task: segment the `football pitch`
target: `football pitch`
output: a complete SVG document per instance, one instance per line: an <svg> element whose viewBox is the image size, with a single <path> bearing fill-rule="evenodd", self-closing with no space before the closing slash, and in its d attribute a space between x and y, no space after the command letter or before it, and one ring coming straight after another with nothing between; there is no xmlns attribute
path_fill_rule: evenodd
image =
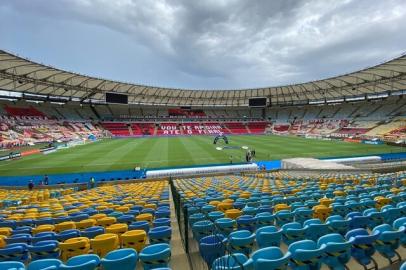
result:
<svg viewBox="0 0 406 270"><path fill-rule="evenodd" d="M25 157L18 160L0 162L0 176L49 174L58 173L71 173L115 170L132 169L136 167L151 168L227 163L231 160L235 163L245 161L245 150L240 147L245 146L256 151L256 160L275 160L293 157L325 157L350 156L397 152L402 152L402 148L385 145L371 145L345 142L341 141L328 141L288 136L264 135L254 135L250 136L229 136L229 145L231 149L216 150L216 147L225 146L223 142L217 145L213 145L213 136L173 137L135 138L117 139L106 139L45 155L34 155Z"/></svg>

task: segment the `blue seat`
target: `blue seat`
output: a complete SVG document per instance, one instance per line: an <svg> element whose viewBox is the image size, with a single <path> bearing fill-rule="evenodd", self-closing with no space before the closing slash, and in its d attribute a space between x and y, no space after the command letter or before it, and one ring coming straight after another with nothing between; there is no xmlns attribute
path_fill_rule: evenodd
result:
<svg viewBox="0 0 406 270"><path fill-rule="evenodd" d="M16 221L12 220L2 220L4 221L0 221L0 227L8 227L14 230L15 229L17 228L17 224Z"/></svg>
<svg viewBox="0 0 406 270"><path fill-rule="evenodd" d="M78 237L82 234L81 233L79 230L75 229L70 229L63 231L56 235L58 241L62 242L66 240L71 238Z"/></svg>
<svg viewBox="0 0 406 270"><path fill-rule="evenodd" d="M256 240L259 247L259 248L263 248L272 246L276 246L279 247L280 245L281 240L282 236L282 230L278 230L275 226L266 226L259 228L256 232Z"/></svg>
<svg viewBox="0 0 406 270"><path fill-rule="evenodd" d="M117 217L117 222L120 223L127 223L125 224L130 225L134 220L134 215L126 214L125 215L121 215Z"/></svg>
<svg viewBox="0 0 406 270"><path fill-rule="evenodd" d="M293 243L289 245L288 250L291 254L289 265L293 270L316 270L320 269L324 253L325 245L318 247L315 241L309 240L302 240Z"/></svg>
<svg viewBox="0 0 406 270"><path fill-rule="evenodd" d="M367 225L369 229L373 230L372 229L377 226L384 223L385 221L384 217L385 215L383 212L379 211L375 208L370 208L366 210L364 210L363 215L368 217L369 219L369 221Z"/></svg>
<svg viewBox="0 0 406 270"><path fill-rule="evenodd" d="M369 219L367 216L363 216L361 212L349 212L351 213L347 214L346 219L349 220L349 229L352 230L358 228L362 228L366 229L368 225L369 221Z"/></svg>
<svg viewBox="0 0 406 270"><path fill-rule="evenodd" d="M12 231L12 233L13 235L18 234L31 234L32 230L32 227L30 226L20 226L18 227Z"/></svg>
<svg viewBox="0 0 406 270"><path fill-rule="evenodd" d="M71 216L68 218L72 221L77 222L87 219L89 219L89 214L86 214L82 213L80 214Z"/></svg>
<svg viewBox="0 0 406 270"><path fill-rule="evenodd" d="M170 227L171 226L171 222L169 218L156 218L153 222L153 226L155 227L166 226Z"/></svg>
<svg viewBox="0 0 406 270"><path fill-rule="evenodd" d="M149 232L150 228L149 222L147 221L136 221L134 222L133 222L128 226L128 230L143 230L147 233Z"/></svg>
<svg viewBox="0 0 406 270"><path fill-rule="evenodd" d="M220 218L215 221L215 225L218 231L226 237L234 230L236 226L236 222L234 219L228 218Z"/></svg>
<svg viewBox="0 0 406 270"><path fill-rule="evenodd" d="M402 217L401 209L396 207L394 207L391 205L387 205L383 207L382 206L381 211L384 215L385 219L385 223L390 224L391 224L397 219Z"/></svg>
<svg viewBox="0 0 406 270"><path fill-rule="evenodd" d="M163 243L167 243L169 244L171 239L172 231L171 227L167 226L162 226L158 227L155 227L150 230L148 234L149 236L149 242L152 244Z"/></svg>
<svg viewBox="0 0 406 270"><path fill-rule="evenodd" d="M254 270L253 261L247 258L247 256L241 253L234 253L230 255L226 255L215 260L212 265L211 269L214 270Z"/></svg>
<svg viewBox="0 0 406 270"><path fill-rule="evenodd" d="M339 215L343 217L347 215L349 212L349 208L346 206L340 203L333 203L331 204L332 210L332 215Z"/></svg>
<svg viewBox="0 0 406 270"><path fill-rule="evenodd" d="M310 219L312 219L313 215L313 210L305 207L298 207L300 208L296 208L293 212L294 216L294 221L299 223L302 224L307 220Z"/></svg>
<svg viewBox="0 0 406 270"><path fill-rule="evenodd" d="M242 209L243 215L247 215L254 216L257 214L258 210L258 209L259 208L250 206L246 206Z"/></svg>
<svg viewBox="0 0 406 270"><path fill-rule="evenodd" d="M353 243L351 251L352 257L360 264L365 267L372 263L373 263L376 269L378 269L378 266L376 262L372 257L376 253L375 242L379 238L379 233L377 230L370 235L367 230L362 228L358 228L350 231L345 235L345 238Z"/></svg>
<svg viewBox="0 0 406 270"><path fill-rule="evenodd" d="M100 263L100 259L98 255L94 254L84 254L86 255L81 255L75 256L67 260L66 264L61 264L59 267L60 270L94 270Z"/></svg>
<svg viewBox="0 0 406 270"><path fill-rule="evenodd" d="M63 263L58 259L44 259L40 260L32 261L28 266L27 270L37 270L52 269L53 266L55 270L56 269L59 269L59 266Z"/></svg>
<svg viewBox="0 0 406 270"><path fill-rule="evenodd" d="M104 227L100 226L94 226L87 228L81 231L80 232L80 236L90 238L88 239L94 238L98 235L100 235L105 233L105 231Z"/></svg>
<svg viewBox="0 0 406 270"><path fill-rule="evenodd" d="M142 209L140 213L142 214L143 213L148 213L153 215L154 217L155 215L155 210L152 208L145 208L143 209Z"/></svg>
<svg viewBox="0 0 406 270"><path fill-rule="evenodd" d="M344 235L348 232L349 228L349 221L344 219L342 216L338 215L332 215L334 216L329 216L326 220L326 225L327 223L328 227L332 233L338 233L342 235Z"/></svg>
<svg viewBox="0 0 406 270"><path fill-rule="evenodd" d="M198 241L202 238L209 235L213 234L215 227L213 223L211 221L207 220L201 220L203 221L198 221L193 224L192 229L193 234L194 238Z"/></svg>
<svg viewBox="0 0 406 270"><path fill-rule="evenodd" d="M31 243L34 244L41 241L52 240L57 240L57 234L54 232L41 232L43 233L39 233L35 236L31 238Z"/></svg>
<svg viewBox="0 0 406 270"><path fill-rule="evenodd" d="M134 270L136 267L136 265L138 257L137 251L131 248L125 248L123 249L114 250L108 253L105 257L101 259L101 266L102 266L104 270L118 270L116 269L125 270Z"/></svg>
<svg viewBox="0 0 406 270"><path fill-rule="evenodd" d="M325 255L322 261L331 268L329 269L344 270L346 265L351 258L351 253L352 241L347 241L342 235L337 233L328 234L319 238L318 243L317 242L318 247L325 246Z"/></svg>
<svg viewBox="0 0 406 270"><path fill-rule="evenodd" d="M215 211L216 207L214 205L210 205L208 204L201 207L201 212L206 215L210 212Z"/></svg>
<svg viewBox="0 0 406 270"><path fill-rule="evenodd" d="M257 218L251 215L242 215L236 219L237 223L237 228L240 230L248 230L252 232L254 232L256 229Z"/></svg>
<svg viewBox="0 0 406 270"><path fill-rule="evenodd" d="M37 226L47 224L54 224L54 219L52 218L43 218L35 220L34 219L34 224Z"/></svg>
<svg viewBox="0 0 406 270"><path fill-rule="evenodd" d="M255 216L257 220L257 224L256 227L259 228L263 227L268 226L274 225L275 219L271 212L263 212L259 213Z"/></svg>
<svg viewBox="0 0 406 270"><path fill-rule="evenodd" d="M282 226L281 231L282 229L282 239L285 244L289 245L293 243L302 239L305 239L305 235L306 231L305 228L303 228L301 224L297 222L292 222L286 224Z"/></svg>
<svg viewBox="0 0 406 270"><path fill-rule="evenodd" d="M32 219L25 219L17 221L16 220L16 224L17 228L14 229L18 229L18 227L24 227L24 226L33 227L34 225L34 220Z"/></svg>
<svg viewBox="0 0 406 270"><path fill-rule="evenodd" d="M9 237L5 239L7 243L7 244L20 243L30 244L31 240L31 234L25 233L21 233L19 234L14 234Z"/></svg>
<svg viewBox="0 0 406 270"><path fill-rule="evenodd" d="M54 258L59 258L60 253L59 246L59 242L55 240L44 240L46 241L42 241L38 242L31 246L28 246L28 249L31 255L31 260L49 259Z"/></svg>
<svg viewBox="0 0 406 270"><path fill-rule="evenodd" d="M293 222L294 218L294 217L293 213L288 210L281 210L274 214L275 218L276 226L281 227L286 224L289 223Z"/></svg>
<svg viewBox="0 0 406 270"><path fill-rule="evenodd" d="M27 244L21 243L13 243L15 244L10 244L0 250L0 261L11 261L9 260L24 262L28 260L29 258L28 248Z"/></svg>
<svg viewBox="0 0 406 270"><path fill-rule="evenodd" d="M401 266L399 270L406 270L406 262L404 262Z"/></svg>
<svg viewBox="0 0 406 270"><path fill-rule="evenodd" d="M225 216L225 214L223 212L219 211L213 211L208 213L208 217L210 221L214 222L218 219L226 217Z"/></svg>
<svg viewBox="0 0 406 270"><path fill-rule="evenodd" d="M311 240L316 241L322 236L328 234L330 231L328 225L323 223L320 219L315 218L315 219L306 220L303 225L304 225L305 232L306 238Z"/></svg>
<svg viewBox="0 0 406 270"><path fill-rule="evenodd" d="M228 238L228 241L231 252L240 253L242 253L248 256L251 252L254 244L255 238L255 234L247 230L240 230L230 233L230 234Z"/></svg>
<svg viewBox="0 0 406 270"><path fill-rule="evenodd" d="M162 244L155 244L147 246L140 252L139 256L140 260L143 264L144 268L144 270L147 270L162 267L167 267L170 260L171 254L170 246L169 245L165 243L160 243Z"/></svg>
<svg viewBox="0 0 406 270"><path fill-rule="evenodd" d="M157 211L155 213L155 217L158 218L170 218L170 210L161 209L157 209Z"/></svg>
<svg viewBox="0 0 406 270"><path fill-rule="evenodd" d="M400 240L404 235L405 231L404 227L397 230L392 227L391 225L387 224L383 224L374 228L372 232L378 232L379 236L375 243L376 248L379 253L389 260L391 264L398 261L402 261L402 258L396 250L400 245Z"/></svg>
<svg viewBox="0 0 406 270"><path fill-rule="evenodd" d="M287 269L289 261L291 254L290 252L283 254L282 250L278 247L268 247L257 250L253 253L251 257L255 270L282 270Z"/></svg>
<svg viewBox="0 0 406 270"><path fill-rule="evenodd" d="M216 235L212 235L204 237L199 241L199 251L202 257L207 264L210 269L210 265L211 266L215 259L225 255L227 240L223 235L219 234L214 234Z"/></svg>
<svg viewBox="0 0 406 270"><path fill-rule="evenodd" d="M0 262L0 269L5 270L25 270L25 266L22 262L14 261L8 261L4 262Z"/></svg>
<svg viewBox="0 0 406 270"><path fill-rule="evenodd" d="M401 217L403 218L399 218L393 222L393 226L395 230L403 229L404 231L404 233L400 240L401 243L405 248L406 244L406 217Z"/></svg>
<svg viewBox="0 0 406 270"><path fill-rule="evenodd" d="M202 221L206 219L205 215L202 213L195 213L189 216L189 223L192 227L193 226L195 222Z"/></svg>

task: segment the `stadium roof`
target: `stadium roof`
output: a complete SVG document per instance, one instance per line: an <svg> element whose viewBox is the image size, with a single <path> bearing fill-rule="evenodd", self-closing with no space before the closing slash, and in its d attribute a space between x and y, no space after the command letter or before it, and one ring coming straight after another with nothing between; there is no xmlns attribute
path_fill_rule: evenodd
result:
<svg viewBox="0 0 406 270"><path fill-rule="evenodd" d="M31 61L4 51L0 49L0 89L32 94L72 98L83 101L96 100L104 100L105 92L112 92L128 94L129 103L139 104L187 106L248 106L248 99L254 97L267 97L273 105L281 105L304 104L314 101L331 101L354 97L383 94L402 91L406 89L406 54L381 64L354 72L321 80L289 85L262 88L226 90L200 90L167 88L133 84L92 77L62 70L49 66Z"/></svg>

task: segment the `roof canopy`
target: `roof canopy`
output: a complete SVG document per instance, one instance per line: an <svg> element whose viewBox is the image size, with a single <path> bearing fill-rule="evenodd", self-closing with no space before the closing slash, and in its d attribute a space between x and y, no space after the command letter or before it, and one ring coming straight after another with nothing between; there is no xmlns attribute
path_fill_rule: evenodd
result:
<svg viewBox="0 0 406 270"><path fill-rule="evenodd" d="M105 92L112 92L128 94L130 103L184 106L248 106L248 99L252 97L268 97L274 105L278 104L282 105L297 104L320 100L335 100L349 97L388 93L406 89L406 54L381 64L358 71L326 79L290 85L262 88L227 90L202 90L176 89L133 84L91 77L58 69L31 61L4 51L0 50L0 89L26 93L77 98L82 101L89 100L104 100Z"/></svg>

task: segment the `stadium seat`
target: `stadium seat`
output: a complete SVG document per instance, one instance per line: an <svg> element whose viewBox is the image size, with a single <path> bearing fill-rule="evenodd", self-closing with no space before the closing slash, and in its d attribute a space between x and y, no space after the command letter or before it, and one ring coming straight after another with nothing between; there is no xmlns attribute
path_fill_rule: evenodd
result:
<svg viewBox="0 0 406 270"><path fill-rule="evenodd" d="M105 257L101 259L101 266L102 266L104 270L118 270L116 269L125 270L133 270L136 268L136 264L138 259L138 255L136 251L134 249L130 248L122 248L124 249L115 250L108 253Z"/></svg>
<svg viewBox="0 0 406 270"><path fill-rule="evenodd" d="M362 228L358 228L350 231L344 236L348 241L352 242L352 247L351 251L352 257L354 257L358 263L365 267L373 263L375 269L378 269L378 265L372 257L376 253L375 242L379 238L379 233L377 230L370 235L367 230Z"/></svg>
<svg viewBox="0 0 406 270"><path fill-rule="evenodd" d="M325 255L323 258L323 262L327 265L332 269L345 269L345 265L348 263L351 258L351 253L352 241L346 241L342 235L337 233L329 234L323 236L319 238L317 244L319 248L325 245Z"/></svg>
<svg viewBox="0 0 406 270"><path fill-rule="evenodd" d="M256 230L257 218L251 215L242 215L236 219L237 223L237 226L238 230L248 230L252 232L253 232Z"/></svg>
<svg viewBox="0 0 406 270"><path fill-rule="evenodd" d="M31 259L32 261L36 260L47 259L54 259L59 258L60 254L59 246L59 242L54 240L44 240L46 241L42 241L38 242L31 246L29 244L28 249L29 253L30 251Z"/></svg>
<svg viewBox="0 0 406 270"><path fill-rule="evenodd" d="M216 235L212 235L201 238L199 242L199 250L202 257L209 267L213 264L214 260L220 257L225 255L226 250L227 240L223 235L215 234Z"/></svg>
<svg viewBox="0 0 406 270"><path fill-rule="evenodd" d="M372 233L378 232L379 236L375 243L376 248L378 252L390 261L390 264L393 264L395 262L399 262L403 259L396 250L400 245L400 240L404 235L405 231L404 228L398 229L400 230L395 230L391 225L387 224L383 224L376 227L372 230Z"/></svg>
<svg viewBox="0 0 406 270"><path fill-rule="evenodd" d="M121 235L121 246L124 248L132 248L139 252L145 247L147 238L147 233L143 230L131 230L126 232Z"/></svg>
<svg viewBox="0 0 406 270"><path fill-rule="evenodd" d="M201 220L203 221L198 221L193 224L192 229L193 234L194 238L198 241L202 238L209 235L213 234L214 230L215 230L214 223L208 220Z"/></svg>
<svg viewBox="0 0 406 270"><path fill-rule="evenodd" d="M148 234L150 244L164 243L168 243L169 244L171 239L172 231L171 227L167 226L162 226L158 227L155 227L150 230Z"/></svg>
<svg viewBox="0 0 406 270"><path fill-rule="evenodd" d="M275 226L264 226L266 227L259 228L256 232L256 241L259 247L259 248L263 248L272 246L276 246L279 247L280 245L281 240L282 236L282 230L278 230Z"/></svg>
<svg viewBox="0 0 406 270"><path fill-rule="evenodd" d="M289 260L291 256L290 252L283 253L279 247L268 247L257 250L253 253L251 257L253 264L255 270L276 270L287 269Z"/></svg>
<svg viewBox="0 0 406 270"><path fill-rule="evenodd" d="M40 260L32 261L28 266L27 270L44 270L48 269L50 270L55 269L59 269L59 266L63 263L58 259L42 259Z"/></svg>
<svg viewBox="0 0 406 270"><path fill-rule="evenodd" d="M134 221L136 222L132 222L128 227L128 230L143 230L147 233L148 233L150 229L150 225L148 221Z"/></svg>
<svg viewBox="0 0 406 270"><path fill-rule="evenodd" d="M100 259L97 255L93 254L85 254L83 255L79 255L71 258L64 264L62 263L59 267L59 269L64 270L94 270L100 263Z"/></svg>
<svg viewBox="0 0 406 270"><path fill-rule="evenodd" d="M72 238L68 239L62 243L59 243L59 247L61 251L61 257L63 261L67 261L70 258L79 255L87 254L89 252L90 248L90 242L88 238L86 237L75 237L77 238Z"/></svg>
<svg viewBox="0 0 406 270"><path fill-rule="evenodd" d="M330 231L328 225L322 222L320 219L314 218L315 219L310 219L305 221L303 225L303 227L305 231L306 239L311 239L309 240L317 241L320 237L329 233Z"/></svg>
<svg viewBox="0 0 406 270"><path fill-rule="evenodd" d="M110 233L107 233L99 235L92 239L90 239L90 243L93 253L97 254L98 256L102 258L109 252L118 248L119 244L119 238L117 234Z"/></svg>
<svg viewBox="0 0 406 270"><path fill-rule="evenodd" d="M143 264L144 270L147 270L162 267L167 267L171 257L171 252L170 247L169 245L165 243L160 243L162 244L156 244L147 246L140 252L139 256L140 260Z"/></svg>
<svg viewBox="0 0 406 270"><path fill-rule="evenodd" d="M229 234L228 241L231 252L240 253L242 253L248 256L251 252L254 244L255 238L255 234L247 230L238 230L240 231L236 231Z"/></svg>
<svg viewBox="0 0 406 270"><path fill-rule="evenodd" d="M99 226L91 226L93 227L89 227L80 232L80 234L82 237L86 237L90 239L102 234L105 233L105 229L103 227Z"/></svg>
<svg viewBox="0 0 406 270"><path fill-rule="evenodd" d="M241 253L232 253L234 254L224 256L216 259L213 263L211 269L214 270L254 270L254 268L253 261L248 259L247 256Z"/></svg>
<svg viewBox="0 0 406 270"><path fill-rule="evenodd" d="M226 237L234 230L236 226L236 222L234 219L228 218L220 218L215 221L215 223L216 227L220 233Z"/></svg>
<svg viewBox="0 0 406 270"><path fill-rule="evenodd" d="M281 229L282 233L282 239L285 244L288 245L292 244L294 242L298 241L302 239L305 239L306 230L300 223L296 222L292 222L284 225L283 225Z"/></svg>
<svg viewBox="0 0 406 270"><path fill-rule="evenodd" d="M0 269L7 270L25 270L25 266L22 262L12 261L8 261L4 262L0 262Z"/></svg>
<svg viewBox="0 0 406 270"><path fill-rule="evenodd" d="M29 255L28 248L27 244L21 243L13 243L15 244L10 244L1 249L0 250L0 262L4 261L8 261L12 260L16 261L25 262L29 259Z"/></svg>
<svg viewBox="0 0 406 270"><path fill-rule="evenodd" d="M332 233L338 233L344 236L348 231L349 229L349 221L343 218L342 216L338 215L331 215L333 216L329 216L326 220L326 224Z"/></svg>
<svg viewBox="0 0 406 270"><path fill-rule="evenodd" d="M289 245L288 250L291 254L289 265L293 270L308 269L320 269L325 250L325 245L321 245L319 248L314 241L308 240L302 240L293 243Z"/></svg>

